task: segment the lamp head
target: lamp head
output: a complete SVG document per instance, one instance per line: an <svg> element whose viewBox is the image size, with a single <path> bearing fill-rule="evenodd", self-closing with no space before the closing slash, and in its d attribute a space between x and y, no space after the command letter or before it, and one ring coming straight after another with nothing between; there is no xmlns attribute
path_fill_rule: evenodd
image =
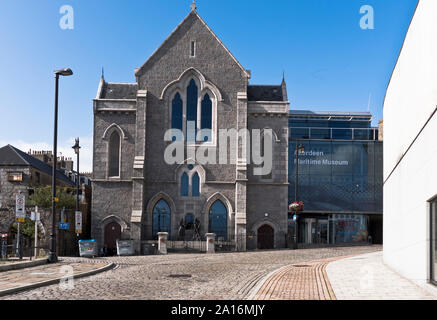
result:
<svg viewBox="0 0 437 320"><path fill-rule="evenodd" d="M62 69L54 71L55 75L69 76L73 75L73 71L69 68L64 68L66 69Z"/></svg>
<svg viewBox="0 0 437 320"><path fill-rule="evenodd" d="M81 148L79 145L79 138L75 139L75 145L71 147L74 149L75 153L76 154L80 153L79 152L80 147Z"/></svg>

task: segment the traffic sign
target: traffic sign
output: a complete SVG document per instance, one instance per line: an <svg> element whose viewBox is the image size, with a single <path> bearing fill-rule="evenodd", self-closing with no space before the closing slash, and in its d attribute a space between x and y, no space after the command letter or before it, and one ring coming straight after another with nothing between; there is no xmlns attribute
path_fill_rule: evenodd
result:
<svg viewBox="0 0 437 320"><path fill-rule="evenodd" d="M31 212L31 220L34 221L40 221L40 212Z"/></svg>
<svg viewBox="0 0 437 320"><path fill-rule="evenodd" d="M16 195L16 217L19 223L20 222L24 222L25 217L26 219L25 204L25 198L24 194L20 194L22 193Z"/></svg>
<svg viewBox="0 0 437 320"><path fill-rule="evenodd" d="M69 230L69 223L60 222L59 225L59 229L62 230Z"/></svg>
<svg viewBox="0 0 437 320"><path fill-rule="evenodd" d="M76 233L78 234L82 233L82 212L80 211L76 211L75 214L75 225Z"/></svg>

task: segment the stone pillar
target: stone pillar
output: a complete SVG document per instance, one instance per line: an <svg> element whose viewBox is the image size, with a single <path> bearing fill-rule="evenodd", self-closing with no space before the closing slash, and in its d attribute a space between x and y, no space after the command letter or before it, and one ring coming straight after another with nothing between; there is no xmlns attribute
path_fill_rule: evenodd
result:
<svg viewBox="0 0 437 320"><path fill-rule="evenodd" d="M216 234L212 233L207 233L206 236L206 253L210 254L215 253L215 242Z"/></svg>
<svg viewBox="0 0 437 320"><path fill-rule="evenodd" d="M145 206L144 201L144 186L145 182L144 175L145 151L146 127L147 94L147 90L138 90L137 95L136 130L135 141L135 156L133 166L133 174L132 178L133 182L132 187L132 209L131 222L132 224L131 237L134 241L134 250L136 254L141 254L141 225L144 219L142 219Z"/></svg>
<svg viewBox="0 0 437 320"><path fill-rule="evenodd" d="M247 222L246 218L247 202L247 183L248 179L247 177L248 149L248 131L245 131L247 135L243 137L237 136L237 158L236 175L235 198L235 239L237 251L246 251L246 226ZM237 105L237 130L247 130L247 92L238 92L237 97L238 100Z"/></svg>
<svg viewBox="0 0 437 320"><path fill-rule="evenodd" d="M166 255L167 253L167 245L168 233L166 232L159 232L158 235L158 254Z"/></svg>

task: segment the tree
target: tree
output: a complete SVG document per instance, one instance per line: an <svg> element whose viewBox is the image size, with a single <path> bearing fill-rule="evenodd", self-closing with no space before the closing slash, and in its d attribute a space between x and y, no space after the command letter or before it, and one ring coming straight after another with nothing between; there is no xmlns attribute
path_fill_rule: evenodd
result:
<svg viewBox="0 0 437 320"><path fill-rule="evenodd" d="M34 239L35 231L35 222L27 218L26 217L25 221L20 224L20 234L21 234L31 239ZM17 222L16 222L12 225L11 232L16 233L17 233L17 227L18 229ZM40 237L40 235L37 236Z"/></svg>
<svg viewBox="0 0 437 320"><path fill-rule="evenodd" d="M52 186L46 187L38 187L34 188L34 193L29 198L28 205L33 206L38 206L42 208L50 208L52 205ZM76 201L75 195L73 194L74 188L57 188L56 196L59 200L56 205L59 208L65 207L67 209L74 209Z"/></svg>

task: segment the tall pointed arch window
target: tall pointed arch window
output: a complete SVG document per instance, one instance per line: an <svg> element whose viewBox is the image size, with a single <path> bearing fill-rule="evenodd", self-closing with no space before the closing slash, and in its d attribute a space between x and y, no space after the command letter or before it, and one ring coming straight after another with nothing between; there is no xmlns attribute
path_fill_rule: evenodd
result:
<svg viewBox="0 0 437 320"><path fill-rule="evenodd" d="M109 140L108 161L108 176L111 177L119 177L120 175L120 136L117 131L114 131L111 135Z"/></svg>
<svg viewBox="0 0 437 320"><path fill-rule="evenodd" d="M168 232L170 236L171 224L171 212L170 208L168 204L165 200L161 199L162 200L158 201L153 210L153 235L156 236L158 232Z"/></svg>
<svg viewBox="0 0 437 320"><path fill-rule="evenodd" d="M227 237L227 210L225 206L222 201L218 200L210 207L209 218L209 232L217 234L217 238L221 238L226 239Z"/></svg>
<svg viewBox="0 0 437 320"><path fill-rule="evenodd" d="M172 129L177 129L182 131L183 129L183 102L179 93L178 94L177 92L172 101Z"/></svg>
<svg viewBox="0 0 437 320"><path fill-rule="evenodd" d="M187 108L186 115L187 127L186 125L187 131L187 141L195 141L196 136L197 132L197 118L198 96L198 88L193 78L189 83L187 90Z"/></svg>
<svg viewBox="0 0 437 320"><path fill-rule="evenodd" d="M201 128L205 133L202 138L204 142L211 141L212 135L211 137L212 123L212 101L209 95L210 94L205 94L205 95L201 103Z"/></svg>
<svg viewBox="0 0 437 320"><path fill-rule="evenodd" d="M266 158L266 152L272 153L270 155L270 156L273 161L274 147L274 141L272 133L272 129L266 128L261 132L260 145L260 154L265 160ZM273 167L272 167L266 175L261 176L261 179L266 180L271 180L273 177ZM271 149L266 150L265 147L265 143L267 140L271 141ZM272 165L273 166L273 162Z"/></svg>

